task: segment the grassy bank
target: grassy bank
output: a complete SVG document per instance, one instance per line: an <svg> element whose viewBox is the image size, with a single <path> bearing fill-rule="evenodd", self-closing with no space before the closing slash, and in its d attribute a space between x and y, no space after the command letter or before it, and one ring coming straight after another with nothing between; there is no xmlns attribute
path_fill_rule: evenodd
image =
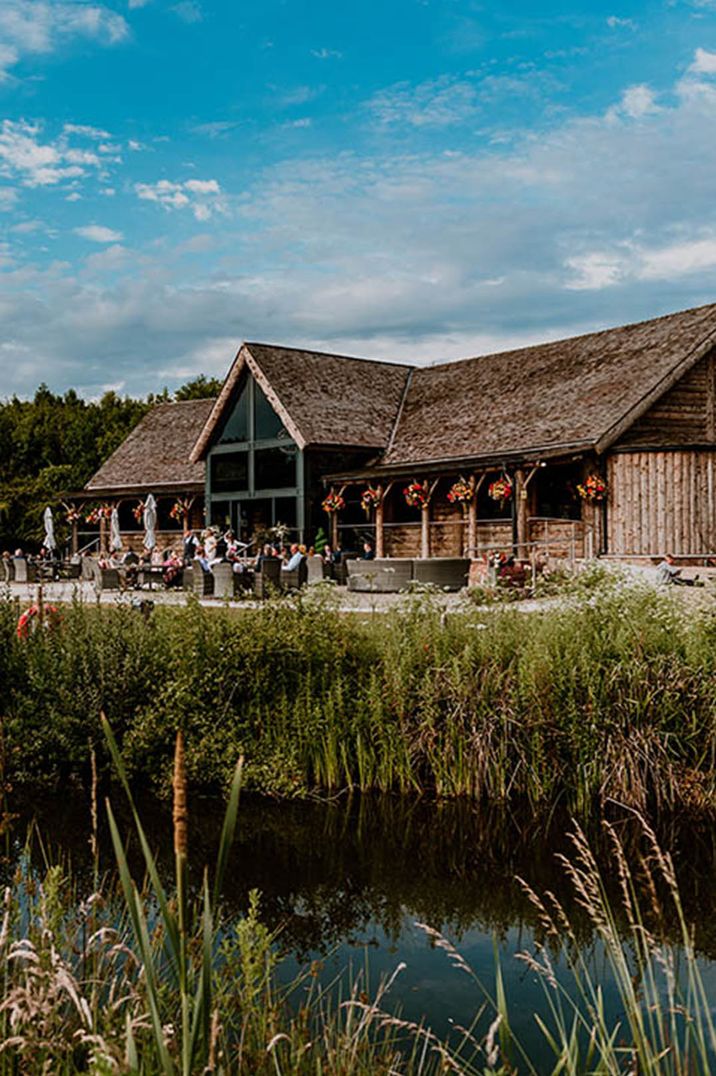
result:
<svg viewBox="0 0 716 1076"><path fill-rule="evenodd" d="M714 804L716 620L709 612L685 617L669 595L613 587L590 598L527 615L509 608L485 611L469 606L448 615L428 596L417 596L387 615L347 620L319 593L230 614L190 604L182 609L157 609L147 621L132 607L68 607L58 628L15 639L16 605L0 602L0 671L4 779L14 782L88 781L88 742L96 742L101 767L108 763L99 732L99 712L105 711L118 737L127 766L135 781L168 786L174 730L185 730L190 781L198 786L225 788L238 755L244 753L246 786L279 796L351 787L482 797L493 801L524 797L537 806L559 802L577 812L611 798L646 810L663 805L708 809Z"/></svg>

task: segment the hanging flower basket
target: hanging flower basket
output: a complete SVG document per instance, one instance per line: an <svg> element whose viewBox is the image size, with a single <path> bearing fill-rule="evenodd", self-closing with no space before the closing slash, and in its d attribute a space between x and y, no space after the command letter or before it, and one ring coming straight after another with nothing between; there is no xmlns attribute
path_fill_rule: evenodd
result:
<svg viewBox="0 0 716 1076"><path fill-rule="evenodd" d="M461 478L453 484L447 494L447 498L450 503L469 504L474 498L475 492L473 486Z"/></svg>
<svg viewBox="0 0 716 1076"><path fill-rule="evenodd" d="M417 508L423 508L428 502L428 495L427 486L418 482L414 482L404 488L403 492L406 502L409 506Z"/></svg>
<svg viewBox="0 0 716 1076"><path fill-rule="evenodd" d="M369 487L364 490L361 496L361 505L366 514L369 515L372 509L377 508L381 501L381 493L377 488Z"/></svg>
<svg viewBox="0 0 716 1076"><path fill-rule="evenodd" d="M72 524L78 523L82 518L82 514L77 508L73 507L67 510L66 515L66 519L67 523Z"/></svg>
<svg viewBox="0 0 716 1076"><path fill-rule="evenodd" d="M180 498L175 501L169 512L169 517L175 522L181 523L188 516L192 506L192 501L187 498Z"/></svg>
<svg viewBox="0 0 716 1076"><path fill-rule="evenodd" d="M513 495L513 486L511 481L507 476L503 476L496 480L489 485L488 492L489 497L497 502L504 503L510 500Z"/></svg>
<svg viewBox="0 0 716 1076"><path fill-rule="evenodd" d="M101 520L111 519L112 510L109 505L93 506L88 512L85 519L88 524L95 525L99 524Z"/></svg>
<svg viewBox="0 0 716 1076"><path fill-rule="evenodd" d="M605 480L597 474L593 473L586 478L584 484L577 484L577 492L582 499L591 502L601 502L606 498L607 492L607 485Z"/></svg>
<svg viewBox="0 0 716 1076"><path fill-rule="evenodd" d="M140 501L132 510L132 514L134 518L137 523L142 523L143 519L144 507L144 503Z"/></svg>
<svg viewBox="0 0 716 1076"><path fill-rule="evenodd" d="M331 491L326 497L322 503L323 510L329 514L335 513L341 510L345 507L345 501L341 494Z"/></svg>

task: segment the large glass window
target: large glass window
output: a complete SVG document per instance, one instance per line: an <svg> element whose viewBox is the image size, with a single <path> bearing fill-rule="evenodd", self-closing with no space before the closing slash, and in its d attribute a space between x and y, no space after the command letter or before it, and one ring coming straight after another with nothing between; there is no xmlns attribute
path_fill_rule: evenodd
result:
<svg viewBox="0 0 716 1076"><path fill-rule="evenodd" d="M227 501L213 501L210 506L210 523L223 529L229 526L231 521L231 502Z"/></svg>
<svg viewBox="0 0 716 1076"><path fill-rule="evenodd" d="M255 420L255 440L265 440L277 438L283 429L283 423L272 407L259 385L254 382Z"/></svg>
<svg viewBox="0 0 716 1076"><path fill-rule="evenodd" d="M211 455L211 488L213 492L226 492L248 490L248 452L243 452L218 453Z"/></svg>
<svg viewBox="0 0 716 1076"><path fill-rule="evenodd" d="M267 489L279 489L296 486L296 456L295 451L288 451L282 448L269 448L255 451L254 458L254 485L256 490Z"/></svg>
<svg viewBox="0 0 716 1076"><path fill-rule="evenodd" d="M220 443L229 443L240 442L249 440L249 384L246 380L234 408L225 425L220 438Z"/></svg>
<svg viewBox="0 0 716 1076"><path fill-rule="evenodd" d="M291 528L295 528L297 521L297 501L295 497L277 497L274 501L274 524L282 524Z"/></svg>

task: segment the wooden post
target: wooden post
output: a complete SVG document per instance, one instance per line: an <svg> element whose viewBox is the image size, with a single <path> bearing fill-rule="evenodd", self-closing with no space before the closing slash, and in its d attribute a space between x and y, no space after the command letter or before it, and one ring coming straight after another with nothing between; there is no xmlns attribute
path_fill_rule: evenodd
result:
<svg viewBox="0 0 716 1076"><path fill-rule="evenodd" d="M101 516L99 523L99 550L102 554L107 552L107 522L104 516Z"/></svg>
<svg viewBox="0 0 716 1076"><path fill-rule="evenodd" d="M335 511L330 514L330 524L331 546L334 552L338 544L338 513Z"/></svg>
<svg viewBox="0 0 716 1076"><path fill-rule="evenodd" d="M516 522L516 553L519 558L524 558L527 552L528 528L528 496L525 472L519 467L515 472L514 487Z"/></svg>
<svg viewBox="0 0 716 1076"><path fill-rule="evenodd" d="M429 501L421 507L421 558L426 559L430 557L430 540L429 525L430 505Z"/></svg>
<svg viewBox="0 0 716 1076"><path fill-rule="evenodd" d="M477 539L477 497L480 489L486 478L486 473L482 473L478 480L475 474L470 475L469 484L473 492L473 496L468 505L468 527L466 555L474 559L476 555Z"/></svg>
<svg viewBox="0 0 716 1076"><path fill-rule="evenodd" d="M427 480L424 484L427 489L427 497L426 502L421 509L421 558L426 559L430 558L430 505L433 495L440 478L436 478L428 488Z"/></svg>
<svg viewBox="0 0 716 1076"><path fill-rule="evenodd" d="M79 539L78 524L75 519L71 524L71 551L72 555L77 555L79 548Z"/></svg>
<svg viewBox="0 0 716 1076"><path fill-rule="evenodd" d="M378 485L379 500L375 508L375 557L381 560L384 556L384 499L386 491L384 492L382 485Z"/></svg>

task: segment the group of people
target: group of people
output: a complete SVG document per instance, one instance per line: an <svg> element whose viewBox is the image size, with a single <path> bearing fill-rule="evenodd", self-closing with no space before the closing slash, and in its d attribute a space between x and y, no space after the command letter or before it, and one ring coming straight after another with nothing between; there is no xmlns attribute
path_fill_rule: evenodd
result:
<svg viewBox="0 0 716 1076"><path fill-rule="evenodd" d="M208 573L218 563L230 563L237 574L260 570L263 562L269 559L280 560L281 569L288 572L296 570L308 558L318 557L327 568L326 575L331 575L333 570L346 556L356 556L355 552L344 551L340 546L323 545L320 549L302 544L264 543L254 557L247 556L249 546L239 542L232 530L221 532L217 527L210 527L198 534L192 530L185 531L181 549L155 549L138 554L132 550L101 552L96 565L102 570L114 569L120 572L121 587L132 588L137 586L140 573L149 569L154 570L167 588L182 586L184 568L196 565ZM52 552L43 547L37 555L27 557L28 562L50 565L55 563ZM366 539L362 544L361 559L372 560L375 556L372 542ZM3 552L3 559L26 557L20 548L13 553Z"/></svg>
<svg viewBox="0 0 716 1076"><path fill-rule="evenodd" d="M51 550L43 545L38 553L34 554L25 552L22 548L16 548L13 554L6 550L1 555L3 561L25 560L28 565L33 565L38 569L41 578L57 579L59 575L60 560L56 550Z"/></svg>
<svg viewBox="0 0 716 1076"><path fill-rule="evenodd" d="M296 543L289 544L265 542L253 559L246 556L249 546L238 542L233 531L228 529L225 533L209 528L198 537L192 529L185 533L183 543L184 564L197 562L204 571L210 571L216 563L231 563L235 572L239 574L252 570L260 570L264 561L276 559L280 561L282 570L295 571L306 558L319 557L325 565L331 567L339 563L345 554L339 545L334 548L327 543L319 550L312 546ZM363 544L362 558L369 560L375 557L372 543L367 540Z"/></svg>

